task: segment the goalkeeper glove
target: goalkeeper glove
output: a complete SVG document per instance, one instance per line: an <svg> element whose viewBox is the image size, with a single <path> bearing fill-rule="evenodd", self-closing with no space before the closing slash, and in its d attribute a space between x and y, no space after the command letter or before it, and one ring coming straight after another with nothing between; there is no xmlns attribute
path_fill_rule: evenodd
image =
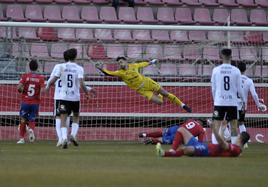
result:
<svg viewBox="0 0 268 187"><path fill-rule="evenodd" d="M148 62L150 63L148 64L153 65L157 63L157 59L154 59Z"/></svg>

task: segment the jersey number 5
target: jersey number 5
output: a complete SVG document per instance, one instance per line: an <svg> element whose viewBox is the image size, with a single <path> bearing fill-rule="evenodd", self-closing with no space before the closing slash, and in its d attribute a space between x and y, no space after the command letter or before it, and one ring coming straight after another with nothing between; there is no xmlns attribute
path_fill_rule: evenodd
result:
<svg viewBox="0 0 268 187"><path fill-rule="evenodd" d="M27 92L28 96L33 96L35 93L35 85L33 84L29 84L28 91Z"/></svg>

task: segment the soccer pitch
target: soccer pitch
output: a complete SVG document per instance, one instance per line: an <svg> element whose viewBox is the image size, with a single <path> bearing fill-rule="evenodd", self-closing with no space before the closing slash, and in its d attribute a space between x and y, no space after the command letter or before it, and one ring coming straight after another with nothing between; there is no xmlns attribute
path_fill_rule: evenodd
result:
<svg viewBox="0 0 268 187"><path fill-rule="evenodd" d="M266 187L268 184L268 145L250 145L249 149L245 150L243 154L240 158L191 158L187 157L175 158L160 158L155 155L155 147L150 145L146 146L141 144L127 143L103 142L93 142L81 143L78 149L71 146L66 151L55 147L55 142L37 142L33 144L17 145L13 142L0 142L0 187L67 187L71 186L76 187L170 187L178 186L197 187L234 187L238 186L245 187ZM167 149L169 147L163 146Z"/></svg>

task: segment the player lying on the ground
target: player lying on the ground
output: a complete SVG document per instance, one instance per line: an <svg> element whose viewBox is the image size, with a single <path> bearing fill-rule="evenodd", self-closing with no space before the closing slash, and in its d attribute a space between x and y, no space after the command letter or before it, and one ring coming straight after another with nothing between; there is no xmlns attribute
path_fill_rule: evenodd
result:
<svg viewBox="0 0 268 187"><path fill-rule="evenodd" d="M214 131L215 135L216 138L219 144L203 143L198 142L188 130L184 128L179 128L178 131L181 135L183 138L183 145L182 143L178 150L174 150L172 149L168 151L164 151L162 148L160 143L159 142L156 146L157 155L159 156L166 157L179 157L185 155L189 156L206 157L236 157L240 155L242 151L242 149L245 143L247 143L250 138L250 136L247 132L243 132L239 135L238 136L237 140L234 144L230 144L225 141L219 134L217 130Z"/></svg>
<svg viewBox="0 0 268 187"><path fill-rule="evenodd" d="M198 141L203 143L205 132L201 124L202 122L198 120L190 119L189 119L185 121L180 125L173 125L167 128L159 129L158 131L150 132L143 132L139 133L139 137L142 138L144 138L143 143L146 144L155 144L159 143L166 144L172 144L175 137L177 133L177 131L179 127L183 127L189 130L189 131L194 137L198 137Z"/></svg>
<svg viewBox="0 0 268 187"><path fill-rule="evenodd" d="M119 57L115 60L119 63L120 69L116 71L111 71L103 68L103 64L99 63L100 64L96 64L96 68L103 72L104 74L112 76L116 76L120 78L126 83L128 87L134 90L138 93L146 98L150 101L157 104L162 104L163 102L163 97L164 97L168 98L171 102L181 107L188 112L192 112L191 108L189 107L185 104L173 94L168 92L164 88L160 86L161 85L148 77L146 77L140 73L139 74L139 69L156 63L158 61L155 59L148 62L134 63L130 64L125 57Z"/></svg>

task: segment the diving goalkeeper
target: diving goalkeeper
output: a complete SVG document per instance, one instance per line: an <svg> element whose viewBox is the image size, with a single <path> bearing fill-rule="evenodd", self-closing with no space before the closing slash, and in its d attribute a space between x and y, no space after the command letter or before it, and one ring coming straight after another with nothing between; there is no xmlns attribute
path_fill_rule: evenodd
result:
<svg viewBox="0 0 268 187"><path fill-rule="evenodd" d="M167 91L161 87L159 83L156 82L150 78L143 75L139 73L139 69L156 63L158 61L155 59L148 62L134 63L130 64L125 57L119 57L115 60L119 63L120 69L116 71L110 71L106 69L104 69L102 64L96 64L96 68L103 72L104 74L112 76L116 76L120 78L126 83L128 87L134 90L138 93L146 98L150 101L157 104L161 105L163 102L163 97L164 97L168 98L171 102L182 108L186 111L190 113L192 112L191 108L189 107L173 94Z"/></svg>

